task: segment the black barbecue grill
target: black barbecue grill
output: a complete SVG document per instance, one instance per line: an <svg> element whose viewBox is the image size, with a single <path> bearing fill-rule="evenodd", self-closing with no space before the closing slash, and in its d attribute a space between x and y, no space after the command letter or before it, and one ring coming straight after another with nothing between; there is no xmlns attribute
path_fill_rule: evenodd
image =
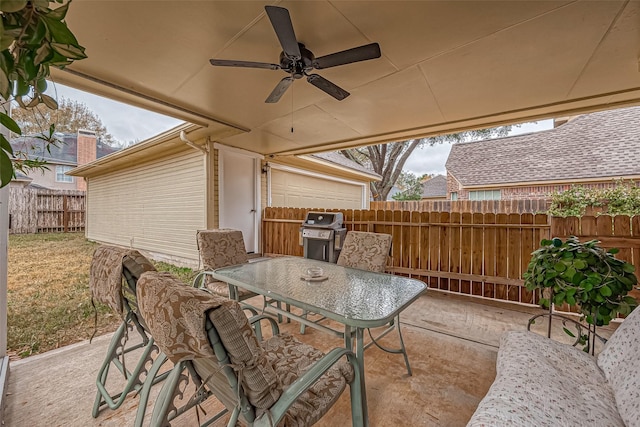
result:
<svg viewBox="0 0 640 427"><path fill-rule="evenodd" d="M346 228L343 227L343 214L338 212L308 212L300 230L301 234L301 243L304 248L304 257L319 260L336 263L346 234Z"/></svg>

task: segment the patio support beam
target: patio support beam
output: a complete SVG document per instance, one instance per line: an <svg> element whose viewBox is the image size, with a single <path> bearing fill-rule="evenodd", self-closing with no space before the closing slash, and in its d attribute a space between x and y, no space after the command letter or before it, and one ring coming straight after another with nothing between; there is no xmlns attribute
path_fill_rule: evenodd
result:
<svg viewBox="0 0 640 427"><path fill-rule="evenodd" d="M8 378L9 368L7 352L7 320L8 302L7 298L8 264L8 240L9 218L8 201L9 203L9 185L0 189L0 423L4 424L4 409L5 401L4 396ZM0 131L9 140L9 131L3 125L0 129ZM10 103L4 103L9 106L0 108L10 109Z"/></svg>
<svg viewBox="0 0 640 427"><path fill-rule="evenodd" d="M0 358L6 357L7 348L7 320L8 302L7 298L8 264L8 246L9 214L8 206L9 198L9 185L0 189ZM0 126L0 131L9 141L10 137L10 131L3 126ZM11 108L10 103L6 102L2 107L4 113L10 114Z"/></svg>

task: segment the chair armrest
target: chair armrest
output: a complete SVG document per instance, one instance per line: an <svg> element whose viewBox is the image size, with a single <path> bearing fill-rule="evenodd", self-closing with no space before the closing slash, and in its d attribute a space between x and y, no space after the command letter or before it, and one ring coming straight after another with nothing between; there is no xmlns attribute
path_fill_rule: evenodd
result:
<svg viewBox="0 0 640 427"><path fill-rule="evenodd" d="M211 276L213 272L204 270L197 273L192 282L192 287L199 288L203 288L204 277L208 275Z"/></svg>
<svg viewBox="0 0 640 427"><path fill-rule="evenodd" d="M270 323L273 336L280 334L278 323L273 318L267 315L257 315L248 319L250 325L252 325L259 341L263 341L262 332L261 321L266 320Z"/></svg>
<svg viewBox="0 0 640 427"><path fill-rule="evenodd" d="M360 369L359 364L353 352L344 348L335 348L311 366L310 369L301 376L295 381L284 391L279 399L269 410L271 414L271 420L265 420L267 423L272 422L275 426L279 423L289 408L299 397L303 393L308 389L330 368L342 357L346 355L350 364L354 367L354 381L360 382ZM256 420L256 425L259 425L260 420Z"/></svg>

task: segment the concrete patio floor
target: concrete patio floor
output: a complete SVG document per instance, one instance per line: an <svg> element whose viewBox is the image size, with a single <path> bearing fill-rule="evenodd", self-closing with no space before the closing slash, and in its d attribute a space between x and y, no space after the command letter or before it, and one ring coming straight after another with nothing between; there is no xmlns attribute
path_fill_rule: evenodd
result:
<svg viewBox="0 0 640 427"><path fill-rule="evenodd" d="M500 335L507 330L526 329L527 321L532 315L542 313L539 308L492 302L430 291L424 294L401 315L402 329L414 376L408 377L402 355L385 353L373 346L365 352L366 379L370 426L464 426L489 388L495 376L495 363ZM131 394L119 410L103 410L96 419L92 418L91 411L96 391L95 378L110 339L109 335L96 338L91 344L84 342L10 363L8 393L6 397L5 426L132 426L139 399ZM283 323L280 330L294 334L301 340L324 350L342 345L342 340L310 328L300 337L298 323ZM350 425L349 394L347 390L338 402L316 426ZM197 426L195 409L175 420L172 426ZM162 385L155 385L144 422L148 426L154 399ZM211 397L203 406L208 414L212 414L221 406ZM391 334L382 341L390 346L397 344L397 335ZM214 426L226 425L226 417L222 418ZM544 331L544 322L538 322L537 327Z"/></svg>

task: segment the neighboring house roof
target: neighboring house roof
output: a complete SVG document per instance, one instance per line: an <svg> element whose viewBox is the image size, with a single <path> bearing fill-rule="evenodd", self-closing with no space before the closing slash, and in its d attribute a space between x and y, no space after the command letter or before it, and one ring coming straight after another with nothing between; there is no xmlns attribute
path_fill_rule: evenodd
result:
<svg viewBox="0 0 640 427"><path fill-rule="evenodd" d="M372 170L353 161L349 159L337 152L325 152L312 154L310 156L314 157L351 169L369 174L378 175Z"/></svg>
<svg viewBox="0 0 640 427"><path fill-rule="evenodd" d="M14 151L19 151L28 154L29 158L44 160L50 163L59 163L73 165L77 165L77 134L72 134L63 133L54 135L59 142L56 144L50 144L47 149L47 142L34 136L27 136L15 138L11 141L11 145ZM101 143L98 139L97 144L96 158L100 158L106 155L119 150L120 149Z"/></svg>
<svg viewBox="0 0 640 427"><path fill-rule="evenodd" d="M640 106L622 109L605 111L580 116L557 128L541 132L497 139L454 144L446 163L447 171L456 178L462 186L486 186L513 183L555 181L566 181L582 179L640 176Z"/></svg>
<svg viewBox="0 0 640 427"><path fill-rule="evenodd" d="M423 183L423 187L422 198L446 197L447 193L447 178L443 175L437 175Z"/></svg>

